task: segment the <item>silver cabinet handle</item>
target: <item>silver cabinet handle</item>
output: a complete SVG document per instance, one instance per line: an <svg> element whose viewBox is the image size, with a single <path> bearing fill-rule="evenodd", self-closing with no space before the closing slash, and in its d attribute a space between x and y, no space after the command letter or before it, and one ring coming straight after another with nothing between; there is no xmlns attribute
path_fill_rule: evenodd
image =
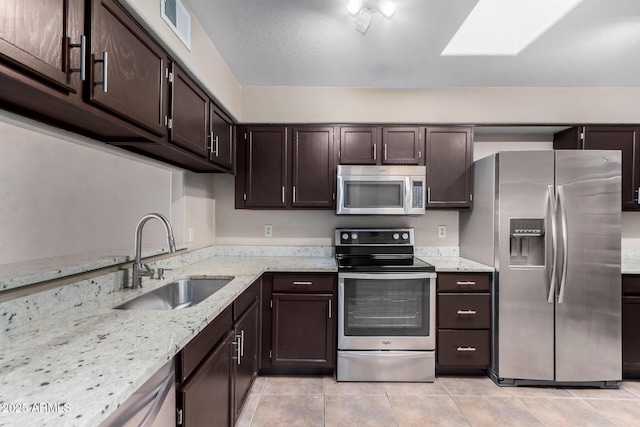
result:
<svg viewBox="0 0 640 427"><path fill-rule="evenodd" d="M385 142L384 147L384 160L387 160L387 145Z"/></svg>
<svg viewBox="0 0 640 427"><path fill-rule="evenodd" d="M284 205L285 201L285 188L286 187L282 186L281 191L282 202Z"/></svg>
<svg viewBox="0 0 640 427"><path fill-rule="evenodd" d="M377 149L376 145L378 144L374 143L373 146L373 160L377 160Z"/></svg>
<svg viewBox="0 0 640 427"><path fill-rule="evenodd" d="M293 189L293 203L297 202L296 201L296 187L294 184Z"/></svg>
<svg viewBox="0 0 640 427"><path fill-rule="evenodd" d="M553 303L556 286L557 264L557 242L558 238L557 231L557 208L556 199L554 193L554 185L548 185L548 194L551 211L552 246L551 250L552 254L551 278L547 303Z"/></svg>
<svg viewBox="0 0 640 427"><path fill-rule="evenodd" d="M477 313L477 311L473 310L458 310L457 313L459 315L476 315Z"/></svg>
<svg viewBox="0 0 640 427"><path fill-rule="evenodd" d="M314 283L311 281L295 281L294 280L293 285L311 285Z"/></svg>
<svg viewBox="0 0 640 427"><path fill-rule="evenodd" d="M213 147L214 139L214 133L212 132L210 132L209 137L210 142L208 143L206 148L209 149L210 154L214 155L214 145Z"/></svg>
<svg viewBox="0 0 640 427"><path fill-rule="evenodd" d="M476 350L476 348L474 347L462 347L458 346L457 349L458 352L475 352Z"/></svg>
<svg viewBox="0 0 640 427"><path fill-rule="evenodd" d="M219 155L219 136L215 136L215 154L214 152L215 157L218 157Z"/></svg>
<svg viewBox="0 0 640 427"><path fill-rule="evenodd" d="M107 93L108 89L108 52L103 51L102 55L102 59L93 61L97 63L102 63L103 67L102 72L102 82L94 82L94 85L97 86L101 85L103 93Z"/></svg>
<svg viewBox="0 0 640 427"><path fill-rule="evenodd" d="M430 204L431 203L430 192L430 187L431 186L427 187L427 204Z"/></svg>
<svg viewBox="0 0 640 427"><path fill-rule="evenodd" d="M564 188L560 185L558 188L558 208L560 208L562 227L563 260L559 294L558 299L559 304L563 303L566 283L566 279L568 263L568 241L567 220L567 216L565 206L565 201Z"/></svg>
<svg viewBox="0 0 640 427"><path fill-rule="evenodd" d="M80 39L80 43L76 44L70 44L70 48L80 48L80 68L75 68L69 70L72 72L79 72L81 81L85 81L86 77L86 36L81 34Z"/></svg>
<svg viewBox="0 0 640 427"><path fill-rule="evenodd" d="M331 319L332 317L332 301L330 298L328 301L328 318Z"/></svg>
<svg viewBox="0 0 640 427"><path fill-rule="evenodd" d="M236 335L236 341L230 344L236 346L236 356L231 357L233 360L237 360L237 364L240 365L241 363L241 340L242 336L239 334Z"/></svg>
<svg viewBox="0 0 640 427"><path fill-rule="evenodd" d="M455 283L459 286L471 286L476 284L476 282L474 281L458 281Z"/></svg>
<svg viewBox="0 0 640 427"><path fill-rule="evenodd" d="M640 187L639 186L637 190L636 191L636 192L638 195L636 199L635 199L639 206L640 204Z"/></svg>
<svg viewBox="0 0 640 427"><path fill-rule="evenodd" d="M243 358L244 356L244 330L241 330L241 338L240 353Z"/></svg>

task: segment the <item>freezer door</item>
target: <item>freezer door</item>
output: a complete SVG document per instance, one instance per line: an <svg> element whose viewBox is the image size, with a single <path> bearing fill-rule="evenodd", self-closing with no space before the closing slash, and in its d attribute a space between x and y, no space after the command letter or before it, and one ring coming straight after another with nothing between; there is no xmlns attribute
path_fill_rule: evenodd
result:
<svg viewBox="0 0 640 427"><path fill-rule="evenodd" d="M620 265L621 233L621 155L619 151L576 151L556 151L556 186L558 194L559 234L559 271L561 279L557 288L556 319L556 381L568 382L581 381L613 381L621 379L621 269Z"/></svg>
<svg viewBox="0 0 640 427"><path fill-rule="evenodd" d="M496 223L498 234L496 241L499 260L498 267L497 312L497 328L497 359L494 363L496 376L503 378L538 380L554 380L554 317L553 298L549 301L552 252L551 213L549 185L553 191L554 169L554 153L550 151L504 152L499 153L498 162L497 216ZM543 238L533 236L532 241L542 241L544 252L542 260L534 257L530 266L525 262L532 247L523 246L524 237L513 236L516 230L511 229L512 219L543 219Z"/></svg>

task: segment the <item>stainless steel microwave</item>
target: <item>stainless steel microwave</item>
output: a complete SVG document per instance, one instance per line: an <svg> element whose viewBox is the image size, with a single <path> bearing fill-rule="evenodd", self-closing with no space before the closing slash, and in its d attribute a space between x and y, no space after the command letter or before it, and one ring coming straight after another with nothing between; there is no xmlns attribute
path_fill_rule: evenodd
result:
<svg viewBox="0 0 640 427"><path fill-rule="evenodd" d="M341 215L346 214L385 215L417 215L425 213L425 192L426 166L355 166L339 165L337 171L337 198L336 213Z"/></svg>

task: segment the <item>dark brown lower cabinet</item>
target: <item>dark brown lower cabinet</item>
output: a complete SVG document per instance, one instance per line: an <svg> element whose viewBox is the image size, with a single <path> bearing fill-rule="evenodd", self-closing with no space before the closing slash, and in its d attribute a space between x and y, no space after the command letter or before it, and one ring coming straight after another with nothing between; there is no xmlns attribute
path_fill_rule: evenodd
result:
<svg viewBox="0 0 640 427"><path fill-rule="evenodd" d="M274 293L272 297L273 305L272 366L293 366L298 367L310 365L316 367L332 367L335 350L333 329L332 302L333 294L296 294Z"/></svg>
<svg viewBox="0 0 640 427"><path fill-rule="evenodd" d="M179 389L177 401L179 411L178 424L190 427L199 426L232 426L231 408L232 368L231 362L232 346L236 341L234 331L229 331L225 338L213 351L191 378Z"/></svg>
<svg viewBox="0 0 640 427"><path fill-rule="evenodd" d="M268 273L263 276L262 313L262 355L260 372L264 374L332 374L335 368L337 323L336 291L337 275L322 273Z"/></svg>
<svg viewBox="0 0 640 427"><path fill-rule="evenodd" d="M627 379L632 378L640 378L640 279L640 275L622 275L622 352L623 378Z"/></svg>
<svg viewBox="0 0 640 427"><path fill-rule="evenodd" d="M436 368L437 374L484 374L491 363L491 349L490 336L491 318L490 273L439 273L437 280L438 285L437 306L437 340L436 349L437 357Z"/></svg>
<svg viewBox="0 0 640 427"><path fill-rule="evenodd" d="M238 417L243 404L254 380L258 371L259 325L259 306L258 301L254 301L253 303L236 323L234 331L235 335L234 353L232 357L234 369L234 400L233 404L234 410L234 424Z"/></svg>
<svg viewBox="0 0 640 427"><path fill-rule="evenodd" d="M185 346L177 356L177 425L191 427L210 426L217 427L234 425L258 371L258 353L260 342L260 280L257 280L201 332Z"/></svg>

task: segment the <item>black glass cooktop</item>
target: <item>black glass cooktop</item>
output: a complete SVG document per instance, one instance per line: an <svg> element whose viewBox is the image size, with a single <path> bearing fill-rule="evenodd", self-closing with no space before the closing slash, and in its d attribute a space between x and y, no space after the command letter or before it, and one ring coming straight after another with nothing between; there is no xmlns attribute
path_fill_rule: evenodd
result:
<svg viewBox="0 0 640 427"><path fill-rule="evenodd" d="M411 255L403 254L369 254L365 255L345 255L337 257L338 269L342 271L367 272L435 272L435 267Z"/></svg>

